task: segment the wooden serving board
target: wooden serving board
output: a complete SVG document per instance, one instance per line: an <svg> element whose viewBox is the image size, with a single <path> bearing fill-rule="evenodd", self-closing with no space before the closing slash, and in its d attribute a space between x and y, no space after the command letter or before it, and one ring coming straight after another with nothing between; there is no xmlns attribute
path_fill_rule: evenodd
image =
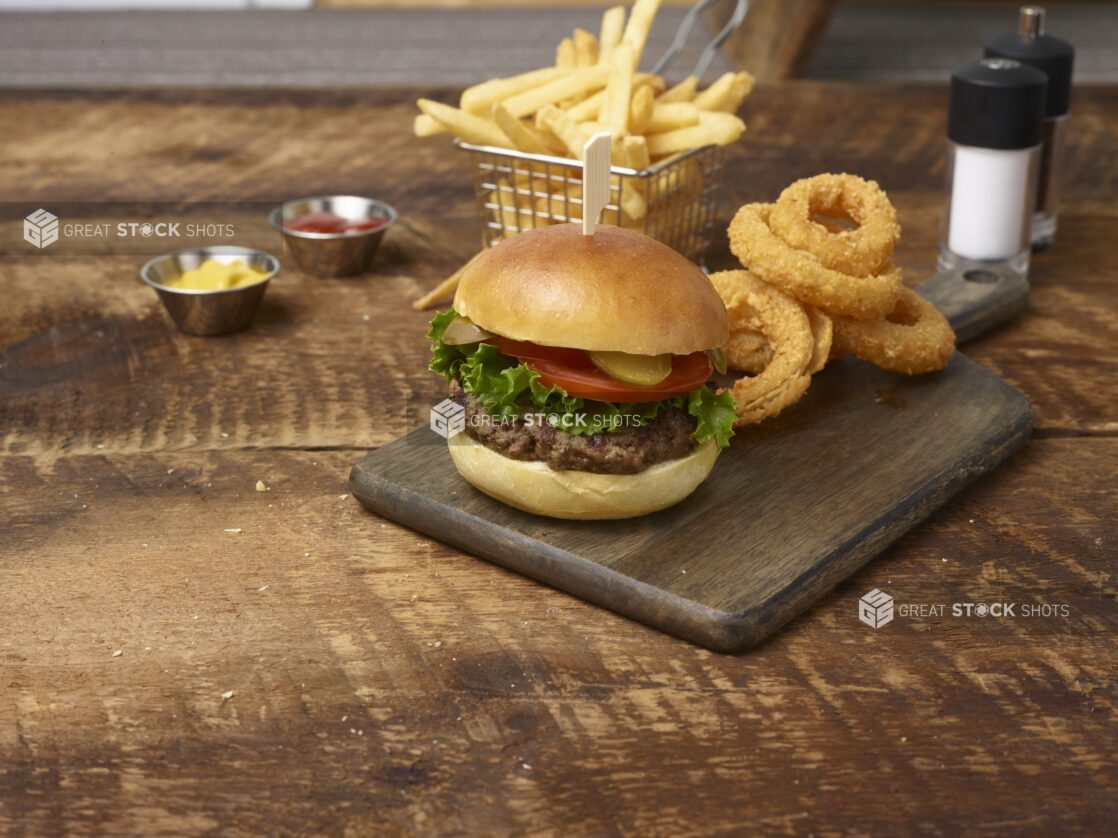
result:
<svg viewBox="0 0 1118 838"><path fill-rule="evenodd" d="M916 377L898 376L848 356L817 375L805 398L773 420L739 431L702 487L678 506L645 517L619 521L565 521L534 516L503 505L469 486L453 468L444 440L426 426L364 456L351 470L351 492L371 510L453 545L662 630L717 651L733 652L753 645L801 612L922 520L964 486L993 468L1028 439L1033 411L1022 394L958 352L942 372ZM961 274L938 274L919 289L946 312L962 341L1014 315L1027 300L1028 283L1011 273L986 274L967 281Z"/></svg>

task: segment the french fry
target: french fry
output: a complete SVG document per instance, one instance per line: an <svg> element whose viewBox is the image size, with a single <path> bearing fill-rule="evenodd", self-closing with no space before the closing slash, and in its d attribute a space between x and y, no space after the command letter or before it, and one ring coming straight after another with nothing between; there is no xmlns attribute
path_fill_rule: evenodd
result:
<svg viewBox="0 0 1118 838"><path fill-rule="evenodd" d="M517 199L523 198L525 199L549 192L554 179L550 177L546 169L546 164L528 164L528 171L518 170L514 174L513 182L517 191Z"/></svg>
<svg viewBox="0 0 1118 838"><path fill-rule="evenodd" d="M515 147L523 151L534 154L550 154L551 150L545 144L543 140L536 132L510 113L504 104L497 104L493 110L493 116L497 125L506 136L511 140Z"/></svg>
<svg viewBox="0 0 1118 838"><path fill-rule="evenodd" d="M638 171L642 171L650 166L651 162L646 139L642 136L628 136L623 139L623 145L628 167Z"/></svg>
<svg viewBox="0 0 1118 838"><path fill-rule="evenodd" d="M645 224L644 219L634 219L622 210L619 227L620 226L626 229L642 232L645 230Z"/></svg>
<svg viewBox="0 0 1118 838"><path fill-rule="evenodd" d="M694 98L698 83L698 78L694 76L690 76L659 95L657 99L658 103L664 104L680 102L690 102Z"/></svg>
<svg viewBox="0 0 1118 838"><path fill-rule="evenodd" d="M640 85L634 92L630 103L628 123L628 129L633 134L645 134L653 113L655 96L652 87L648 85Z"/></svg>
<svg viewBox="0 0 1118 838"><path fill-rule="evenodd" d="M512 144L496 124L490 120L445 104L421 98L416 103L424 113L446 126L450 131L468 143L487 146L512 147Z"/></svg>
<svg viewBox="0 0 1118 838"><path fill-rule="evenodd" d="M561 223L565 221L581 221L581 201L582 193L580 185L571 185L566 192L552 192L538 197L535 202L535 207L538 214L550 218L552 223Z"/></svg>
<svg viewBox="0 0 1118 838"><path fill-rule="evenodd" d="M724 145L736 141L745 130L745 123L733 114L718 112L701 111L698 125L675 129L664 133L648 135L647 140L649 153L654 158L712 144Z"/></svg>
<svg viewBox="0 0 1118 838"><path fill-rule="evenodd" d="M658 181L657 188L657 200L667 206L676 206L687 203L697 197L701 188L697 163L692 160L682 165L670 167Z"/></svg>
<svg viewBox="0 0 1118 838"><path fill-rule="evenodd" d="M576 51L574 41L570 38L564 38L559 42L556 53L555 65L557 68L572 69L578 66Z"/></svg>
<svg viewBox="0 0 1118 838"><path fill-rule="evenodd" d="M632 49L632 68L635 69L639 63L654 18L659 8L661 0L636 0L630 13L629 18L622 37L622 42L630 45Z"/></svg>
<svg viewBox="0 0 1118 838"><path fill-rule="evenodd" d="M554 106L546 106L540 111L539 118L563 143L567 151L572 158L581 160L583 147L588 138L599 130L608 130L597 123L591 122L574 123L566 112Z"/></svg>
<svg viewBox="0 0 1118 838"><path fill-rule="evenodd" d="M599 62L608 64L612 51L621 40L624 27L626 14L624 6L615 6L608 9L603 13L599 37Z"/></svg>
<svg viewBox="0 0 1118 838"><path fill-rule="evenodd" d="M755 81L753 76L746 72L734 73L730 72L725 74L709 87L695 96L692 102L695 106L703 110L722 111L731 113L735 112L741 103L752 90Z"/></svg>
<svg viewBox="0 0 1118 838"><path fill-rule="evenodd" d="M680 128L698 124L700 112L694 105L688 102L672 102L665 104L656 99L645 133L650 134L656 134L663 133Z"/></svg>
<svg viewBox="0 0 1118 838"><path fill-rule="evenodd" d="M580 122L590 120L597 120L601 109L601 105L605 95L605 91L601 90L585 98L565 110L574 122ZM640 86L650 86L655 94L665 86L661 77L646 73L638 73L633 76L633 88Z"/></svg>
<svg viewBox="0 0 1118 838"><path fill-rule="evenodd" d="M415 116L413 127L415 137L426 137L448 132L448 128L445 125L432 117L424 113L420 113Z"/></svg>
<svg viewBox="0 0 1118 838"><path fill-rule="evenodd" d="M537 126L535 130L538 137L548 149L548 154L553 156L564 157L568 154L566 147L560 139L546 126Z"/></svg>
<svg viewBox="0 0 1118 838"><path fill-rule="evenodd" d="M553 196L549 193L545 193L534 198L533 205L537 216L547 219L551 223L555 222L561 214L559 202L552 203Z"/></svg>
<svg viewBox="0 0 1118 838"><path fill-rule="evenodd" d="M489 192L486 203L495 221L507 230L512 230L517 232L537 226L535 209L528 197L518 194L516 188L504 179L500 179L496 188Z"/></svg>
<svg viewBox="0 0 1118 838"><path fill-rule="evenodd" d="M619 135L627 134L630 101L632 93L633 71L633 47L625 40L612 51L608 73L608 78L605 88L605 93L599 114L599 121L607 126L607 130Z"/></svg>
<svg viewBox="0 0 1118 838"><path fill-rule="evenodd" d="M606 86L608 68L598 65L593 67L578 69L537 87L522 92L504 100L505 106L513 116L520 117L534 112L547 105L592 92Z"/></svg>
<svg viewBox="0 0 1118 838"><path fill-rule="evenodd" d="M557 204L562 208L562 216L569 221L581 221L582 205L582 198L583 194L581 183L573 182L569 182L559 185L560 189L552 191L548 198L549 205L553 207Z"/></svg>
<svg viewBox="0 0 1118 838"><path fill-rule="evenodd" d="M575 28L573 35L573 42L576 58L576 66L581 67L593 66L598 63L599 49L598 39L591 33L580 28Z"/></svg>
<svg viewBox="0 0 1118 838"><path fill-rule="evenodd" d="M575 122L581 122L597 118L600 112L602 102L605 96L605 90L603 89L587 97L566 110L569 117Z"/></svg>
<svg viewBox="0 0 1118 838"><path fill-rule="evenodd" d="M692 101L695 106L702 110L714 110L716 105L720 102L729 94L734 83L734 72L727 72L721 76L712 84L704 90L696 94Z"/></svg>
<svg viewBox="0 0 1118 838"><path fill-rule="evenodd" d="M666 84L663 77L649 73L635 73L633 80L634 86L645 84L651 86L655 95L658 96L666 91Z"/></svg>
<svg viewBox="0 0 1118 838"><path fill-rule="evenodd" d="M538 87L564 75L571 71L553 67L547 67L510 77L490 80L466 89L461 96L459 105L463 110L480 115L487 115L495 103L530 89Z"/></svg>
<svg viewBox="0 0 1118 838"><path fill-rule="evenodd" d="M634 220L639 220L644 218L647 213L647 203L643 194L638 190L626 179L622 184L621 189L621 208L628 217Z"/></svg>
<svg viewBox="0 0 1118 838"><path fill-rule="evenodd" d="M536 118L537 126L547 129L561 141L569 152L573 147L577 147L577 139L575 135L576 123L568 116L566 112L554 105L547 105L537 111Z"/></svg>
<svg viewBox="0 0 1118 838"><path fill-rule="evenodd" d="M734 82L730 91L725 100L712 109L732 113L736 112L744 100L752 91L755 84L755 79L750 73L743 71L736 74Z"/></svg>
<svg viewBox="0 0 1118 838"><path fill-rule="evenodd" d="M610 166L626 168L629 166L628 158L628 154L624 144L624 137L614 136L611 139L611 147ZM612 180L615 186L617 179L615 175Z"/></svg>
<svg viewBox="0 0 1118 838"><path fill-rule="evenodd" d="M467 269L485 251L482 251L472 257L452 274L435 288L412 303L413 310L422 310L449 299L453 296L462 276Z"/></svg>
<svg viewBox="0 0 1118 838"><path fill-rule="evenodd" d="M618 204L622 212L634 220L643 218L647 212L647 205L643 193L630 177L617 175L610 178L614 188L620 187L619 191ZM626 168L633 168L629 150L631 146L625 142L628 138L616 138L611 147L612 158L611 163L616 166ZM613 198L611 192L611 204Z"/></svg>

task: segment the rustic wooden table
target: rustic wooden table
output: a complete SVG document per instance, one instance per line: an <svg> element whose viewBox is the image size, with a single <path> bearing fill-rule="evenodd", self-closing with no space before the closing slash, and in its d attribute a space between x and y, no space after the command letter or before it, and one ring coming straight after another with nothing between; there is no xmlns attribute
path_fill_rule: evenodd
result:
<svg viewBox="0 0 1118 838"><path fill-rule="evenodd" d="M1102 834L1116 819L1115 608L1118 328L1117 87L1078 90L1069 136L1067 186L1057 248L1035 258L1030 309L1015 322L966 347L967 354L1025 392L1037 412L1036 432L1027 447L762 646L738 657L713 654L598 609L371 515L346 496L350 464L413 426L441 390L425 369L424 320L408 304L477 248L468 170L444 138L411 138L412 100L442 90L25 92L0 93L6 209L0 323L0 833L15 834L729 835L734 834ZM401 210L373 272L359 279L315 280L285 267L251 330L223 339L182 336L137 276L142 254L29 253L9 237L28 210L86 203L198 201L260 206L324 191L375 194ZM772 199L791 179L827 170L857 172L885 184L906 228L898 256L913 282L932 271L941 193L945 96L942 87L801 83L758 90L744 108L750 131L728 158L723 216L744 200ZM878 586L908 604L986 602L1067 606L1067 616L900 618L877 631L857 622L857 598ZM722 243L711 262L730 262Z"/></svg>

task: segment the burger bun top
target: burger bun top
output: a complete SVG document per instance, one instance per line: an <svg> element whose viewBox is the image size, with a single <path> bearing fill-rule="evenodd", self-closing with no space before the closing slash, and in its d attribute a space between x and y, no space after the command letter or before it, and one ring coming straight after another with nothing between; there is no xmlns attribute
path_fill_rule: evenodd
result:
<svg viewBox="0 0 1118 838"><path fill-rule="evenodd" d="M594 236L583 236L580 224L571 223L530 229L503 241L483 253L463 272L453 305L456 311L482 328L510 339L592 351L617 351L641 355L688 354L720 346L728 339L727 314L722 300L704 272L675 250L642 234L614 226L598 225Z"/></svg>

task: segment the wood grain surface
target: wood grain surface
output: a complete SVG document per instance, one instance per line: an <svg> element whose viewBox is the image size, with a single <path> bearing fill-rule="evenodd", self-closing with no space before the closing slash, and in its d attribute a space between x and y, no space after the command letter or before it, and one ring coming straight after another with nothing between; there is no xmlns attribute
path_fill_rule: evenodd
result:
<svg viewBox="0 0 1118 838"><path fill-rule="evenodd" d="M109 834L602 835L868 834L981 835L1104 834L1118 816L1115 753L1115 475L1118 471L1116 209L1118 89L1080 88L1069 128L1069 168L1056 248L1034 259L1030 307L1019 319L968 346L968 355L1024 392L1036 410L1037 432L1025 448L768 641L744 656L713 655L367 514L348 494L346 475L356 457L411 428L442 389L425 367L424 320L408 303L473 252L478 242L466 164L439 138L418 142L408 133L416 95L452 100L448 90L0 92L5 211L0 227L0 614L0 833L19 835ZM212 201L268 203L330 190L372 194L401 211L373 273L355 280L313 280L285 267L251 330L223 340L180 336L136 273L145 257L29 254L12 225L31 210L69 201ZM743 111L750 130L728 158L723 217L743 200L770 200L792 179L821 171L852 171L880 180L896 204L905 230L898 256L912 283L932 272L941 189L945 92L939 87L799 83L758 89ZM877 586L907 604L989 602L1068 606L1068 617L1004 618L906 617L874 631L857 621L857 598ZM729 264L724 243L711 264Z"/></svg>

